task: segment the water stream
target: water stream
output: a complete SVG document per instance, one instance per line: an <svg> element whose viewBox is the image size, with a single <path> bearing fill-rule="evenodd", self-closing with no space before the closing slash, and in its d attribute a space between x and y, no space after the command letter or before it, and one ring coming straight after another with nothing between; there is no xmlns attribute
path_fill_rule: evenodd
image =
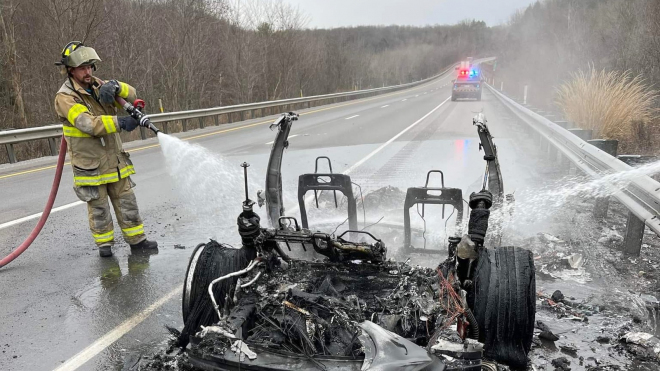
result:
<svg viewBox="0 0 660 371"><path fill-rule="evenodd" d="M231 243L236 238L236 219L241 210L241 203L244 198L244 191L243 172L239 162L234 162L197 144L186 142L173 136L159 133L158 137L166 162L169 175L172 179L173 186L180 200L183 215L187 218L192 219L193 223L187 223L189 230L184 232L188 235L195 234L200 242L207 238L212 238Z"/></svg>

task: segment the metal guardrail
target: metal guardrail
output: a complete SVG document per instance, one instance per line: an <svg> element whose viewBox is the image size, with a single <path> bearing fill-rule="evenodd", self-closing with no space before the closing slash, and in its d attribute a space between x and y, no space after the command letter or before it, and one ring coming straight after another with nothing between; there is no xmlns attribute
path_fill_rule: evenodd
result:
<svg viewBox="0 0 660 371"><path fill-rule="evenodd" d="M163 123L163 132L167 133L167 123L173 121L182 121L183 131L187 131L186 120L193 119L200 119L199 128L204 128L203 119L207 117L238 113L242 114L240 122L245 119L244 112L253 111L251 118L255 116L253 110L259 110L276 107L287 106L298 104L307 104L308 109L311 103L339 99L376 95L418 86L433 80L444 75L453 69L456 63L437 75L415 82L386 87L313 96L244 104L183 111L162 113L147 115L153 123ZM56 138L61 137L62 133L62 125L50 125L46 126L23 129L0 131L0 145L5 144L11 164L17 162L12 144L23 142L44 139L48 139L52 156L57 154ZM147 139L146 131L141 128L141 139Z"/></svg>
<svg viewBox="0 0 660 371"><path fill-rule="evenodd" d="M488 84L486 84L490 91L515 114L554 146L578 168L590 175L597 178L614 173L633 169L632 167L587 142L543 116L525 107L506 96ZM625 206L648 227L660 236L660 183L647 176L641 176L635 179L625 188L612 194L615 198Z"/></svg>
<svg viewBox="0 0 660 371"><path fill-rule="evenodd" d="M48 139L51 155L57 155L58 148L55 139L62 136L62 125L48 125L44 126L24 129L0 131L0 145L5 145L7 150L8 156L11 164L17 162L13 148L13 144L23 142L42 139Z"/></svg>

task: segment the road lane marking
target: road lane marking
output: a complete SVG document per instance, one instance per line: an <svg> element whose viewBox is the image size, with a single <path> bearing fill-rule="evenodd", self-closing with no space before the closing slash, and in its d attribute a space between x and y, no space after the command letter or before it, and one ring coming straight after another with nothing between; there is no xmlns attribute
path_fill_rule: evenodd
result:
<svg viewBox="0 0 660 371"><path fill-rule="evenodd" d="M31 220L35 219L40 218L43 212L38 213L27 216L7 222L0 224L0 230L15 225ZM79 205L86 203L82 201L77 201L72 203L67 204L51 209L51 214L60 211Z"/></svg>
<svg viewBox="0 0 660 371"><path fill-rule="evenodd" d="M358 115L355 115L345 118L347 120L360 116Z"/></svg>
<svg viewBox="0 0 660 371"><path fill-rule="evenodd" d="M381 106L381 108L385 108L389 106L390 105L385 105Z"/></svg>
<svg viewBox="0 0 660 371"><path fill-rule="evenodd" d="M406 98L401 101L406 101L408 99Z"/></svg>
<svg viewBox="0 0 660 371"><path fill-rule="evenodd" d="M48 166L29 170L18 172L0 176L0 179L7 178L19 175L27 174L29 173L41 171L51 169L56 167L56 165L50 165L52 166ZM71 164L68 162L64 164L66 165Z"/></svg>
<svg viewBox="0 0 660 371"><path fill-rule="evenodd" d="M72 371L76 370L122 337L150 316L153 312L161 307L165 303L182 292L182 286L179 286L162 297L141 312L131 317L113 329L59 366L53 371Z"/></svg>
<svg viewBox="0 0 660 371"><path fill-rule="evenodd" d="M397 139L405 133L417 125L446 103L451 97L448 97L442 102L422 117L387 141L363 158L347 169L343 174L348 174L368 160Z"/></svg>
<svg viewBox="0 0 660 371"><path fill-rule="evenodd" d="M288 136L287 140L288 140L295 137L299 136L299 134L294 134L296 135L292 135ZM268 145L275 143L273 142L275 141L271 141L264 144Z"/></svg>

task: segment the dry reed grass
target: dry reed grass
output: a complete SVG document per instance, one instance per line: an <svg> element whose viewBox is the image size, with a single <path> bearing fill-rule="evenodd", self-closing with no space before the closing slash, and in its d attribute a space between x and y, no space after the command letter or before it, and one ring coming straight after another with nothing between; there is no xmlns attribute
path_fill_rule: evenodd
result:
<svg viewBox="0 0 660 371"><path fill-rule="evenodd" d="M593 67L587 71L580 71L572 75L570 80L556 89L556 102L563 111L567 119L580 128L593 129L593 138L617 139L626 147L637 147L640 139L640 133L648 132L645 127L649 123L657 119L658 110L654 104L658 93L648 87L641 75L634 75L629 71L598 71Z"/></svg>

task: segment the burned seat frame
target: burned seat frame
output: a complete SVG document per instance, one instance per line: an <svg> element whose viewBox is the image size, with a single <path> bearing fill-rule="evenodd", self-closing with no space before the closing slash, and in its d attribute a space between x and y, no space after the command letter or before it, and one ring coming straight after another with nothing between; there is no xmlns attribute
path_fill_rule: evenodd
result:
<svg viewBox="0 0 660 371"><path fill-rule="evenodd" d="M450 205L454 207L457 213L456 220L457 234L460 235L460 229L463 216L463 203L462 190L458 188L448 188L444 187L444 175L442 182L443 187L428 187L428 180L431 173L438 172L443 173L437 170L432 170L427 173L427 180L424 187L411 187L407 189L404 207L404 250L408 252L415 251L420 251L426 253L444 253L444 250L426 249L414 248L411 243L410 209L414 206L421 204L422 206L430 204L439 205Z"/></svg>

